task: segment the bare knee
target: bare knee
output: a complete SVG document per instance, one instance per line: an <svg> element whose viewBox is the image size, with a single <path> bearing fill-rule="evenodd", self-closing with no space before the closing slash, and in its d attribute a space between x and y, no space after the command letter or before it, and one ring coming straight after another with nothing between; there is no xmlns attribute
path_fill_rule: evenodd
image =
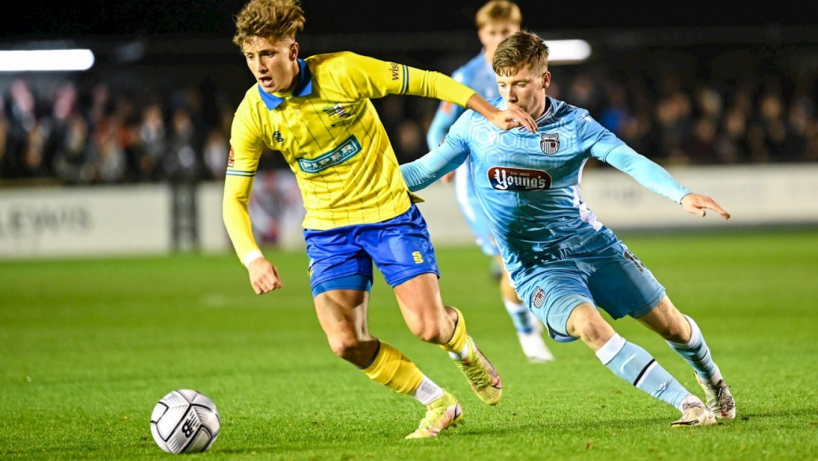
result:
<svg viewBox="0 0 818 461"><path fill-rule="evenodd" d="M601 348L615 333L613 329L590 304L582 304L573 311L569 318L567 326L567 332L572 336L580 338L581 340L595 351Z"/></svg>
<svg viewBox="0 0 818 461"><path fill-rule="evenodd" d="M423 341L435 344L445 344L453 335L458 317L457 311L450 307L434 308L429 308L412 311L410 315L405 314L405 318L407 325L412 333L417 337Z"/></svg>
<svg viewBox="0 0 818 461"><path fill-rule="evenodd" d="M579 329L580 337L586 344L596 351L600 348L613 336L614 332L611 326L603 320L600 322L595 322L584 325Z"/></svg>
<svg viewBox="0 0 818 461"><path fill-rule="evenodd" d="M345 358L351 355L359 348L360 344L355 338L338 338L336 339L330 339L329 343L332 350L334 354L341 358Z"/></svg>
<svg viewBox="0 0 818 461"><path fill-rule="evenodd" d="M334 354L341 358L358 366L364 366L371 361L377 348L377 341L373 339L367 340L360 340L354 337L347 337L343 338L332 338L328 341Z"/></svg>
<svg viewBox="0 0 818 461"><path fill-rule="evenodd" d="M415 336L424 341L437 344L443 344L449 339L444 337L444 329L442 323L436 319L430 318L424 318L426 319L421 319L409 325L410 329Z"/></svg>

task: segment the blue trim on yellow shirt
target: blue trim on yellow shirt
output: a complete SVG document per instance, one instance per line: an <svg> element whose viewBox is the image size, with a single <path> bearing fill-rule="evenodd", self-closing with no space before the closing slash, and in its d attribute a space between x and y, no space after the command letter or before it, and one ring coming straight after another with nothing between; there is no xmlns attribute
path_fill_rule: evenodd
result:
<svg viewBox="0 0 818 461"><path fill-rule="evenodd" d="M403 66L403 83L401 87L400 93L401 95L406 94L407 91L409 87L409 69L407 66Z"/></svg>
<svg viewBox="0 0 818 461"><path fill-rule="evenodd" d="M298 58L299 69L300 67L299 77L300 79L298 84L293 92L292 96L309 96L312 92L312 77L309 68L304 60ZM258 86L259 93L268 110L272 110L279 106L283 102L285 98L281 98L274 95L264 92L260 84Z"/></svg>

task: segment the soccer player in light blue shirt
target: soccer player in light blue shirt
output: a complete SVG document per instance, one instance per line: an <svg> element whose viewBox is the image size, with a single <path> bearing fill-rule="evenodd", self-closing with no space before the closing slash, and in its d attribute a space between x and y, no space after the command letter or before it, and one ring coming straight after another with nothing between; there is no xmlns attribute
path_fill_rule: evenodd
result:
<svg viewBox="0 0 818 461"><path fill-rule="evenodd" d="M548 48L536 34L520 31L502 42L494 53L493 67L502 97L489 101L501 108L515 105L533 116L539 128L536 134L515 129L503 133L469 110L456 121L442 144L420 159L400 167L411 191L421 189L468 161L476 190L507 269L519 295L557 341L582 340L613 373L656 398L681 410L682 417L670 425L677 427L715 424L715 417L735 418L735 402L696 322L676 309L653 274L610 229L601 223L582 200L580 186L583 165L592 157L627 173L643 186L681 205L685 211L703 217L709 208L728 220L730 215L709 196L695 194L676 181L666 170L636 152L594 120L587 111L545 95L552 77L547 68ZM706 396L706 404L687 390L644 349L622 338L596 309L602 308L615 320L629 315L661 336L695 371L695 375Z"/></svg>
<svg viewBox="0 0 818 461"><path fill-rule="evenodd" d="M490 0L479 9L475 16L478 37L483 47L480 53L455 71L451 77L471 88L486 99L499 97L496 79L491 63L495 49L506 38L520 30L523 16L518 5L510 0ZM531 363L551 362L555 358L543 340L541 323L518 297L506 270L502 270L499 285L504 305L515 327L522 350ZM499 250L491 234L486 217L477 198L471 178L469 162L463 162L456 170L441 178L442 182L450 182L454 176L455 195L463 216L470 228L477 244L485 255L492 257L502 269L502 265ZM428 149L433 149L441 143L448 131L465 109L457 105L441 101L427 133Z"/></svg>

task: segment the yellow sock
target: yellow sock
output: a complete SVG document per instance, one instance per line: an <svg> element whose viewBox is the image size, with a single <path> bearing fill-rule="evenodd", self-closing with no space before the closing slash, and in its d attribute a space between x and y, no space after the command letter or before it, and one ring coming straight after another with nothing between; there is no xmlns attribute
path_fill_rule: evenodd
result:
<svg viewBox="0 0 818 461"><path fill-rule="evenodd" d="M380 341L380 346L378 351L371 364L362 370L371 379L392 389L401 394L413 395L422 381L423 375L413 362L399 351L386 343Z"/></svg>
<svg viewBox="0 0 818 461"><path fill-rule="evenodd" d="M461 354L464 349L465 349L467 340L466 325L463 314L456 307L451 307L457 312L458 316L453 334L447 343L440 346L444 350L457 354Z"/></svg>

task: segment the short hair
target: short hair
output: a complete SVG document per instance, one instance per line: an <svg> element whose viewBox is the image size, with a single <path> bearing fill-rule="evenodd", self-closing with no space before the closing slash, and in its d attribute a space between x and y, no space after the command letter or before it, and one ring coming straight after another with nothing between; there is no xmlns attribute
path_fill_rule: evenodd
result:
<svg viewBox="0 0 818 461"><path fill-rule="evenodd" d="M522 22L522 15L519 6L514 2L507 0L491 0L482 6L477 12L475 18L476 25L478 30L490 23L505 21L512 22L519 26Z"/></svg>
<svg viewBox="0 0 818 461"><path fill-rule="evenodd" d="M277 40L288 38L295 39L298 32L304 29L305 18L304 13L300 5L300 0L252 0L245 4L235 19L236 30L232 42L241 48L252 37L259 37Z"/></svg>
<svg viewBox="0 0 818 461"><path fill-rule="evenodd" d="M520 31L508 37L499 44L493 56L492 68L497 75L504 76L510 76L516 73L526 66L536 73L547 72L548 65L549 48L540 37L533 33L525 31Z"/></svg>

